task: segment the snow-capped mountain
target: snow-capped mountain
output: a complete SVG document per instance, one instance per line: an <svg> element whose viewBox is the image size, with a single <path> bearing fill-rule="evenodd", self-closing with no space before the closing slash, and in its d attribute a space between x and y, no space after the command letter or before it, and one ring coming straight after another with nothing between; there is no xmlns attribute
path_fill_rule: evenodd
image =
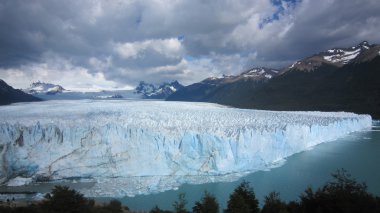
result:
<svg viewBox="0 0 380 213"><path fill-rule="evenodd" d="M371 114L373 117L380 118L380 45L367 43L366 41L348 48L333 48L298 61L292 65L279 71L267 68L256 68L248 70L237 76L212 77L188 86L173 94L166 99L170 101L201 101L218 103L236 107L270 110L311 110L334 111L348 111Z"/></svg>
<svg viewBox="0 0 380 213"><path fill-rule="evenodd" d="M30 86L29 88L23 90L25 91L26 93L34 95L40 94L53 95L66 91L62 86L49 83L42 82L38 81L39 82L33 82Z"/></svg>
<svg viewBox="0 0 380 213"><path fill-rule="evenodd" d="M153 84L147 83L143 81L141 81L135 90L135 93L140 94L145 98L150 99L164 99L166 98L173 93L185 86L181 85L178 81L173 81L169 83L164 83L160 85L157 86Z"/></svg>
<svg viewBox="0 0 380 213"><path fill-rule="evenodd" d="M277 76L280 72L279 70L263 67L255 67L257 68L252 68L245 71L237 75L223 75L220 77L211 77L206 79L201 82L208 84L214 84L216 85L224 83L229 83L245 79L256 80L258 81L271 79L272 77Z"/></svg>
<svg viewBox="0 0 380 213"><path fill-rule="evenodd" d="M225 99L234 100L239 99L241 95L245 94L245 91L250 90L274 77L280 74L279 70L268 68L262 67L258 67L247 70L238 75L224 75L220 77L211 77L204 80L198 83L193 84L188 86L184 88L178 92L174 93L167 98L167 100L196 101L205 101L216 102L220 103L219 100Z"/></svg>
<svg viewBox="0 0 380 213"><path fill-rule="evenodd" d="M333 48L323 52L321 52L310 57L303 59L292 64L287 70L312 71L324 65L339 67L343 66L350 63L357 62L359 58L370 60L374 58L380 49L379 50L379 45L373 45L375 44L370 45L367 41L363 41L358 45L346 48ZM363 55L367 56L363 58Z"/></svg>
<svg viewBox="0 0 380 213"><path fill-rule="evenodd" d="M292 65L279 76L272 79L265 84L246 93L247 95L243 97L237 102L226 102L225 104L242 107L270 110L300 110L347 111L370 114L375 118L380 118L380 53L380 45L375 44L371 45L367 42L363 42L358 45L347 48L333 48L299 61Z"/></svg>
<svg viewBox="0 0 380 213"><path fill-rule="evenodd" d="M94 89L76 90L65 90L62 86L54 84L42 82L38 81L31 84L29 88L22 90L25 92L39 98L43 100L69 100L92 99L141 99L140 95L135 94L133 90L99 90Z"/></svg>

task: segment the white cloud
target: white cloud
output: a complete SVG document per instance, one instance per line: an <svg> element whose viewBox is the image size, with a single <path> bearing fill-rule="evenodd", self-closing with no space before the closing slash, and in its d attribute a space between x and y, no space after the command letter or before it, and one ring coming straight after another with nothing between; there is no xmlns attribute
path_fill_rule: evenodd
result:
<svg viewBox="0 0 380 213"><path fill-rule="evenodd" d="M95 90L111 88L120 88L131 89L134 87L123 84L120 84L111 80L107 80L102 72L94 72L90 73L88 69L80 66L75 66L68 61L59 57L55 57L54 60L47 60L47 63L34 63L20 66L19 68L0 68L0 79L4 79L7 83L16 88L24 89L33 82L42 81L62 85L65 89L74 90ZM100 62L94 59L96 63Z"/></svg>
<svg viewBox="0 0 380 213"><path fill-rule="evenodd" d="M150 51L154 51L162 56L169 58L179 58L184 54L184 50L180 41L176 38L170 38L168 39L164 39L148 40L136 42L116 43L114 47L115 52L121 57L125 59L134 59L144 57L144 54Z"/></svg>

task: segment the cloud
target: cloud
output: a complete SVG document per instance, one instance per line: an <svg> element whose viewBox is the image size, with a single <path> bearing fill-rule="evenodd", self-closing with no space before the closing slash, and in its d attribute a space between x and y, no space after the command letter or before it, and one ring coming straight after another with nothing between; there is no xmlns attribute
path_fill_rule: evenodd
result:
<svg viewBox="0 0 380 213"><path fill-rule="evenodd" d="M356 0L350 1L328 0L315 1L309 0L304 1L286 6L278 15L278 19L261 25L261 19L258 15L254 15L245 23L238 25L229 36L229 41L241 49L246 48L255 48L258 52L260 59L267 60L276 60L281 61L292 60L310 55L332 47L343 47L353 45L365 40L376 43L380 42L380 37L376 32L380 24L380 15L378 11L380 8L380 2L373 0L362 1ZM254 39L244 39L249 37Z"/></svg>
<svg viewBox="0 0 380 213"><path fill-rule="evenodd" d="M178 58L182 57L183 52L183 48L180 42L177 38L171 38L169 39L165 39L147 40L138 42L116 43L114 47L115 52L121 57L125 59L132 59L141 58L145 57L145 53L150 52L154 52L164 57L171 58Z"/></svg>
<svg viewBox="0 0 380 213"><path fill-rule="evenodd" d="M77 72L84 78L89 78L88 82L83 83L83 87L96 84L113 87L134 86L141 80L159 82L171 80L179 80L187 84L201 80L206 77L227 74L235 74L254 66L266 66L281 67L301 58L331 47L352 45L366 39L373 43L380 43L380 37L377 31L380 27L380 2L376 0L354 0L350 1L328 0L315 1L309 0L226 0L214 1L192 0L139 0L121 1L90 0L76 1L43 0L37 1L6 0L0 2L0 76L13 85L27 86L31 81L17 76L32 76L36 80L54 81L61 79L63 86L69 85L78 80L73 73ZM63 76L68 79L57 78L55 76Z"/></svg>
<svg viewBox="0 0 380 213"><path fill-rule="evenodd" d="M85 89L92 90L98 90L110 88L120 88L131 89L133 88L106 79L103 72L91 72L86 68L72 65L71 62L60 57L54 56L44 60L46 63L28 63L28 65L22 65L16 68L0 68L0 78L5 80L6 82L10 81L14 87L22 89L27 87L30 84L37 81L48 82L56 84L64 85L65 89L74 90L81 90Z"/></svg>

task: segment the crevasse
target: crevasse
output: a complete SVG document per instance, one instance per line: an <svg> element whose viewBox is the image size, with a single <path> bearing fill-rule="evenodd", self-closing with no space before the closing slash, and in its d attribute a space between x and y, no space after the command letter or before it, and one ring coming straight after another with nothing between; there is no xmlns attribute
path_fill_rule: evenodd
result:
<svg viewBox="0 0 380 213"><path fill-rule="evenodd" d="M24 178L28 182L32 181L83 178L106 181L114 178L160 177L159 183L167 188L173 181L179 184L179 177L200 176L212 176L261 170L293 154L307 149L321 143L334 140L351 132L371 127L371 116L340 112L333 113L321 112L282 112L251 110L230 108L214 104L177 102L143 101L53 101L12 105L0 107L0 184L9 184ZM136 191L118 191L119 195L144 193L160 189L153 189L149 186L143 186ZM100 188L96 192L89 192L92 196L103 195L108 191ZM145 184L153 184L151 179Z"/></svg>

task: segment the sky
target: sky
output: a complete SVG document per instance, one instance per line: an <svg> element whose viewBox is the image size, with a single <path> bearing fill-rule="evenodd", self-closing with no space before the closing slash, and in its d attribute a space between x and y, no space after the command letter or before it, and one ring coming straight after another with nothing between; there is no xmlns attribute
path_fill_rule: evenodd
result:
<svg viewBox="0 0 380 213"><path fill-rule="evenodd" d="M0 0L0 78L15 88L27 88L32 82L39 81L59 84L68 89L132 89L141 81L158 83L176 80L186 85L200 81L210 76L234 75L250 68L262 66L277 68L285 67L300 59L333 47L349 47L366 40L371 43L380 43L380 0L181 0L4 0Z"/></svg>

